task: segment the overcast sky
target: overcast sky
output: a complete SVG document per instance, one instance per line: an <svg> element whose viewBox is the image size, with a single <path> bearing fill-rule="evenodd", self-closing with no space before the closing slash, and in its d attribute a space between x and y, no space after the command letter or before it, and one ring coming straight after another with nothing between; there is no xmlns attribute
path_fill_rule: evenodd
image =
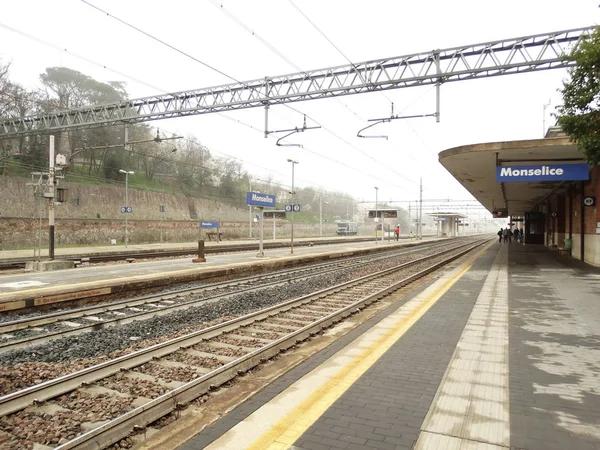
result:
<svg viewBox="0 0 600 450"><path fill-rule="evenodd" d="M394 121L376 126L373 133L389 135L389 140L356 138L357 131L367 125L366 120L390 115L390 102L394 102L396 114L430 114L435 112L435 88L429 87L402 89L292 104L297 109L325 127L298 134L289 139L304 147L277 147L274 138L263 139L264 110L252 109L219 115L212 114L153 122L152 126L186 135L193 134L218 155L236 157L248 171L263 179L270 174L276 181L291 184L289 157L299 161L295 173L297 186L333 189L347 192L359 200L374 200L375 186L379 186L379 200L413 200L418 198L419 177L423 178L424 198L469 199L471 195L438 163L437 154L447 148L474 143L539 138L543 136L543 105L551 101L546 117L546 127L554 122L549 115L560 101L559 88L566 75L564 69L452 83L441 86L441 123L432 118ZM248 80L332 66L406 54L593 25L598 22L598 1L506 0L499 2L482 1L326 0L88 0L91 4L238 80ZM30 88L39 85L39 75L48 66L66 66L102 81L125 80L131 98L231 83L232 80L124 25L80 0L3 0L0 18L0 59L11 64L11 79ZM270 129L301 127L303 116L282 105L270 108ZM23 32L57 47L53 48L24 36ZM255 36L259 36L288 60L277 55ZM253 36L226 12L254 32ZM301 13L318 27L321 34Z"/></svg>

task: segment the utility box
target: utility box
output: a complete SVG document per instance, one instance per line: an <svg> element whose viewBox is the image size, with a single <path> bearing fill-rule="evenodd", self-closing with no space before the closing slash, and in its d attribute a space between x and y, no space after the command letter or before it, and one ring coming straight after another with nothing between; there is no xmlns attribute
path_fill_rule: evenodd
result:
<svg viewBox="0 0 600 450"><path fill-rule="evenodd" d="M67 201L68 195L68 189L61 188L57 188L56 191L55 201L59 203L63 203Z"/></svg>

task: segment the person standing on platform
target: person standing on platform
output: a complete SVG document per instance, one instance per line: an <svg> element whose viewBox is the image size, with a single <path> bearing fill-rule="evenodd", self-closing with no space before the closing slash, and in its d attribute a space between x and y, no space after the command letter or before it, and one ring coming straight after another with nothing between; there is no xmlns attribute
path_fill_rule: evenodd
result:
<svg viewBox="0 0 600 450"><path fill-rule="evenodd" d="M520 237L519 230L517 227L514 232L514 237L516 242L519 243L520 243Z"/></svg>
<svg viewBox="0 0 600 450"><path fill-rule="evenodd" d="M524 244L524 235L523 228L520 228L520 239L522 244Z"/></svg>
<svg viewBox="0 0 600 450"><path fill-rule="evenodd" d="M512 231L509 227L507 230L508 242L509 244L512 243L513 232Z"/></svg>
<svg viewBox="0 0 600 450"><path fill-rule="evenodd" d="M501 227L497 234L499 237L499 241L497 242L502 243L503 237L503 230Z"/></svg>
<svg viewBox="0 0 600 450"><path fill-rule="evenodd" d="M397 227L395 229L395 240L398 241L399 239L400 229L398 224Z"/></svg>

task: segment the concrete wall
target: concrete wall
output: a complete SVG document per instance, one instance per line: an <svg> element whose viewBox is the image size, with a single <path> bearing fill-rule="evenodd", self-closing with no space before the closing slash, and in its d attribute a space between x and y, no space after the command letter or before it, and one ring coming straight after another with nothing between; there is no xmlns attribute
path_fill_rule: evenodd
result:
<svg viewBox="0 0 600 450"><path fill-rule="evenodd" d="M237 221L248 220L248 208L235 208L215 201L174 194L134 189L130 187L128 191L128 200L133 209L130 219L135 220L186 220L193 219ZM125 202L125 186L99 186L65 182L61 180L59 187L68 189L68 201L56 206L56 217L74 219L122 219L121 207ZM30 218L39 216L39 210L46 218L45 204L41 204L33 195L33 187L26 184L32 180L27 178L0 176L0 217ZM160 213L159 206L165 206L165 213Z"/></svg>
<svg viewBox="0 0 600 450"><path fill-rule="evenodd" d="M237 208L214 201L158 192L144 191L130 188L128 192L129 202L134 212L128 215L128 231L130 243L183 242L191 242L200 239L202 231L199 226L199 220L220 222L225 240L250 238L249 212L247 208ZM110 244L112 238L120 244L124 243L124 215L119 211L124 204L124 187L98 186L61 182L60 186L69 189L68 202L56 205L55 236L56 246L77 246ZM35 248L40 240L43 249L48 245L48 225L46 201L34 197L32 186L27 186L29 179L14 177L0 177L0 250ZM319 223L295 222L294 233L296 237L320 236ZM291 236L290 220L278 220L275 232L277 238L286 238ZM323 223L323 236L336 236L336 223ZM265 221L264 239L273 239L272 221ZM253 238L258 239L258 226L253 222ZM368 231L365 225L358 228L361 234ZM159 211L160 205L165 207L164 214Z"/></svg>

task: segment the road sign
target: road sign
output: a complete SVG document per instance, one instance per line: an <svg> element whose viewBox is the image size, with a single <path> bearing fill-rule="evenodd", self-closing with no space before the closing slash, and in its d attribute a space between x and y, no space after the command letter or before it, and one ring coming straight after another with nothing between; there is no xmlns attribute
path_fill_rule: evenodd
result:
<svg viewBox="0 0 600 450"><path fill-rule="evenodd" d="M213 222L201 221L200 223L200 227L203 228L219 228L219 222Z"/></svg>
<svg viewBox="0 0 600 450"><path fill-rule="evenodd" d="M289 204L285 205L285 211L288 212L300 212L301 209L301 205L299 204Z"/></svg>
<svg viewBox="0 0 600 450"><path fill-rule="evenodd" d="M121 208L121 212L124 213L132 213L133 211L132 207L130 206L122 206Z"/></svg>
<svg viewBox="0 0 600 450"><path fill-rule="evenodd" d="M247 205L259 206L268 207L275 207L276 201L276 197L273 195L259 193L253 192L247 192Z"/></svg>

